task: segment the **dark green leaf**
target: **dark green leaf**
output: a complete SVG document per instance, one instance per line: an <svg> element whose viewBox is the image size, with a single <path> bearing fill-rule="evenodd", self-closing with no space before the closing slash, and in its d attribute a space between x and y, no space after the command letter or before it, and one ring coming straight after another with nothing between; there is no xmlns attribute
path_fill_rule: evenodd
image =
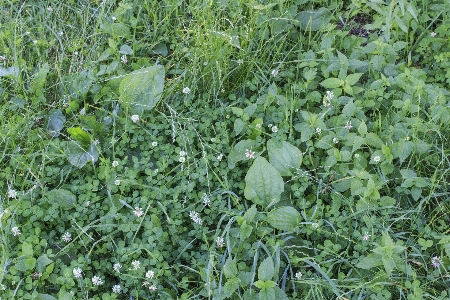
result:
<svg viewBox="0 0 450 300"><path fill-rule="evenodd" d="M275 208L268 214L267 218L267 222L273 227L277 229L289 231L295 231L298 227L300 220L301 216L299 212L293 207L289 206L285 206L283 207Z"/></svg>

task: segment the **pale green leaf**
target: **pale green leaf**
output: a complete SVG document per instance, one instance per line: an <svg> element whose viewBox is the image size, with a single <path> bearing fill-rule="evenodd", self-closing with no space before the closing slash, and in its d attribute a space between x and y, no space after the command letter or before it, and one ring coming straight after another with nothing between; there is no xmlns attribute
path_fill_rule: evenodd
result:
<svg viewBox="0 0 450 300"><path fill-rule="evenodd" d="M76 203L76 197L74 194L67 190L63 189L55 189L50 191L45 195L47 199L48 199L50 203L55 203L59 206L64 209L69 209L74 207Z"/></svg>
<svg viewBox="0 0 450 300"><path fill-rule="evenodd" d="M228 257L223 267L223 271L226 278L231 278L237 276L238 271L236 265L235 261L232 258Z"/></svg>
<svg viewBox="0 0 450 300"><path fill-rule="evenodd" d="M331 18L331 12L326 8L322 7L317 10L313 10L303 11L298 14L298 18L300 22L300 26L302 30L306 30L317 31L326 26L330 22Z"/></svg>
<svg viewBox="0 0 450 300"><path fill-rule="evenodd" d="M302 153L299 149L288 142L284 141L278 141L275 139L270 139L267 143L267 149L268 151L270 164L276 168L282 176L287 176L292 175L291 169L298 169L302 162Z"/></svg>
<svg viewBox="0 0 450 300"><path fill-rule="evenodd" d="M237 118L234 123L234 130L236 135L239 135L244 128L245 126L245 124L242 119L238 118Z"/></svg>
<svg viewBox="0 0 450 300"><path fill-rule="evenodd" d="M22 255L27 256L33 256L33 249L32 245L27 242L23 242L22 245Z"/></svg>
<svg viewBox="0 0 450 300"><path fill-rule="evenodd" d="M346 77L345 82L349 85L351 86L356 84L359 80L363 74L364 73L353 73L355 74L350 74Z"/></svg>
<svg viewBox="0 0 450 300"><path fill-rule="evenodd" d="M133 52L132 48L128 45L125 44L120 47L119 53L127 55L132 55L133 53Z"/></svg>
<svg viewBox="0 0 450 300"><path fill-rule="evenodd" d="M300 220L301 216L299 212L293 207L289 206L285 206L283 207L275 208L268 214L267 218L267 222L273 227L277 229L289 231L295 231L298 227Z"/></svg>
<svg viewBox="0 0 450 300"><path fill-rule="evenodd" d="M381 263L379 257L376 257L371 254L369 256L363 257L363 258L357 265L356 263L356 267L363 269L369 269L380 265Z"/></svg>
<svg viewBox="0 0 450 300"><path fill-rule="evenodd" d="M341 80L337 78L328 78L324 80L320 83L324 88L330 89L337 88L343 86L344 82Z"/></svg>
<svg viewBox="0 0 450 300"><path fill-rule="evenodd" d="M272 279L274 275L275 270L274 269L274 265L273 260L271 257L267 257L267 258L263 260L258 268L258 279L264 281L268 281Z"/></svg>

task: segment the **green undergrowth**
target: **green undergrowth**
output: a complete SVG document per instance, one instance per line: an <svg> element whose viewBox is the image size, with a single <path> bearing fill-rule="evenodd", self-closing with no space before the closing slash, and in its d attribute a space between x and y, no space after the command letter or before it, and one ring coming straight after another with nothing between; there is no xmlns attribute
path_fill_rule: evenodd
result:
<svg viewBox="0 0 450 300"><path fill-rule="evenodd" d="M0 299L448 299L450 252L449 228L449 135L450 113L448 83L450 7L447 1L339 1L333 0L239 1L5 1L0 8L0 153L0 240L1 248Z"/></svg>

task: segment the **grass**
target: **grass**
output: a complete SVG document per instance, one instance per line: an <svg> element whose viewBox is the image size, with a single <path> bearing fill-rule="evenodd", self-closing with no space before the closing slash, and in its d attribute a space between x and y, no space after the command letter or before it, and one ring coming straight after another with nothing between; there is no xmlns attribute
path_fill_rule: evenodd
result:
<svg viewBox="0 0 450 300"><path fill-rule="evenodd" d="M1 252L0 299L419 299L448 299L450 254L448 186L449 110L448 104L449 4L444 1L341 2L333 0L264 2L224 1L26 1L6 0L0 8L0 150L0 234Z"/></svg>

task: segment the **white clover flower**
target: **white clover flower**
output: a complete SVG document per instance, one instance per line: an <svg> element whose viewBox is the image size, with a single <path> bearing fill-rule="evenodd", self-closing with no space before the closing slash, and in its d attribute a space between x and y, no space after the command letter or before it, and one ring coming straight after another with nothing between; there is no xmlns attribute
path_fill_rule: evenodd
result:
<svg viewBox="0 0 450 300"><path fill-rule="evenodd" d="M114 181L115 185L119 186L121 182L120 180L116 180Z"/></svg>
<svg viewBox="0 0 450 300"><path fill-rule="evenodd" d="M112 21L116 21L118 19L114 16L111 17Z"/></svg>
<svg viewBox="0 0 450 300"><path fill-rule="evenodd" d="M432 258L431 263L434 268L439 268L443 263L441 259L439 258L441 257L436 256Z"/></svg>
<svg viewBox="0 0 450 300"><path fill-rule="evenodd" d="M28 31L24 33L26 34L24 35L30 35L30 32Z"/></svg>
<svg viewBox="0 0 450 300"><path fill-rule="evenodd" d="M259 123L254 126L258 129L259 129L263 126Z"/></svg>
<svg viewBox="0 0 450 300"><path fill-rule="evenodd" d="M92 282L93 284L98 286L103 284L103 282L101 278L97 276L95 276L92 278Z"/></svg>
<svg viewBox="0 0 450 300"><path fill-rule="evenodd" d="M180 156L182 157L179 157L179 162L184 163L186 159L184 156Z"/></svg>
<svg viewBox="0 0 450 300"><path fill-rule="evenodd" d="M153 292L157 290L156 284L155 286L154 284L150 286L149 289L149 290L153 291Z"/></svg>
<svg viewBox="0 0 450 300"><path fill-rule="evenodd" d="M333 137L333 142L334 144L338 144L339 143L339 139L335 137L334 139Z"/></svg>
<svg viewBox="0 0 450 300"><path fill-rule="evenodd" d="M377 155L377 157L376 155L373 159L374 162L378 163L381 159L381 157Z"/></svg>
<svg viewBox="0 0 450 300"><path fill-rule="evenodd" d="M135 259L132 263L134 270L136 270L140 268L140 261L136 260Z"/></svg>
<svg viewBox="0 0 450 300"><path fill-rule="evenodd" d="M120 273L120 268L121 270L122 266L120 263L115 263L113 266L113 270L116 272Z"/></svg>
<svg viewBox="0 0 450 300"><path fill-rule="evenodd" d="M324 101L323 99L323 106L326 108L330 106L331 104L331 102L325 99Z"/></svg>
<svg viewBox="0 0 450 300"><path fill-rule="evenodd" d="M207 194L205 192L201 199L205 207L206 206L210 206L211 201Z"/></svg>
<svg viewBox="0 0 450 300"><path fill-rule="evenodd" d="M221 153L217 156L217 160L220 161L222 160L224 155Z"/></svg>
<svg viewBox="0 0 450 300"><path fill-rule="evenodd" d="M296 279L298 279L298 280L302 278L303 274L301 272L297 272L295 275Z"/></svg>
<svg viewBox="0 0 450 300"><path fill-rule="evenodd" d="M89 207L91 202L90 201L86 201L85 206L88 207Z"/></svg>
<svg viewBox="0 0 450 300"><path fill-rule="evenodd" d="M121 61L124 65L125 64L129 61L128 60L126 55L122 55L121 57Z"/></svg>
<svg viewBox="0 0 450 300"><path fill-rule="evenodd" d="M112 292L118 294L122 293L121 292L121 286L119 285L114 285L112 288Z"/></svg>
<svg viewBox="0 0 450 300"><path fill-rule="evenodd" d="M158 143L157 141L153 141L152 144L153 147L155 147L159 144Z"/></svg>
<svg viewBox="0 0 450 300"><path fill-rule="evenodd" d="M272 126L271 129L273 133L279 132L278 131L278 127L276 126Z"/></svg>
<svg viewBox="0 0 450 300"><path fill-rule="evenodd" d="M312 223L311 225L312 227L317 229L319 226L319 224L317 223Z"/></svg>
<svg viewBox="0 0 450 300"><path fill-rule="evenodd" d="M186 152L182 150L183 151L180 151L179 155L181 156L185 156L186 154Z"/></svg>
<svg viewBox="0 0 450 300"><path fill-rule="evenodd" d="M75 278L80 278L82 276L82 272L81 268L78 267L73 269L73 274Z"/></svg>
<svg viewBox="0 0 450 300"><path fill-rule="evenodd" d="M240 65L244 62L243 61L242 59L238 59L237 61L238 65Z"/></svg>
<svg viewBox="0 0 450 300"><path fill-rule="evenodd" d="M211 138L211 142L213 143L216 142L216 138Z"/></svg>
<svg viewBox="0 0 450 300"><path fill-rule="evenodd" d="M77 55L78 55L78 51L76 51L72 54Z"/></svg>
<svg viewBox="0 0 450 300"><path fill-rule="evenodd" d="M279 74L279 70L275 69L271 71L271 75L274 77L275 77Z"/></svg>
<svg viewBox="0 0 450 300"><path fill-rule="evenodd" d="M54 9L50 6L48 6L47 9L47 11L52 12L53 10Z"/></svg>
<svg viewBox="0 0 450 300"><path fill-rule="evenodd" d="M344 128L349 130L354 126L351 125L351 121L347 121L345 126L344 127Z"/></svg>
<svg viewBox="0 0 450 300"><path fill-rule="evenodd" d="M158 171L160 170L156 169L154 171L155 174L159 172Z"/></svg>
<svg viewBox="0 0 450 300"><path fill-rule="evenodd" d="M360 157L360 154L357 153L353 156L357 159Z"/></svg>
<svg viewBox="0 0 450 300"><path fill-rule="evenodd" d="M117 167L119 164L119 162L117 161L113 161L112 163L112 167Z"/></svg>
<svg viewBox="0 0 450 300"><path fill-rule="evenodd" d="M71 235L69 232L65 232L62 236L62 240L65 242L70 242L72 240Z"/></svg>
<svg viewBox="0 0 450 300"><path fill-rule="evenodd" d="M202 220L198 215L198 213L194 211L190 211L189 215L193 222L197 224L202 225Z"/></svg>
<svg viewBox="0 0 450 300"><path fill-rule="evenodd" d="M36 40L31 41L34 42L32 43L36 45L38 41Z"/></svg>
<svg viewBox="0 0 450 300"><path fill-rule="evenodd" d="M137 114L133 115L132 114L131 119L133 123L137 123L138 122L140 118L139 119L139 115L135 115Z"/></svg>
<svg viewBox="0 0 450 300"><path fill-rule="evenodd" d="M11 230L14 236L19 236L21 233L18 227L16 226L17 227L12 227L12 228Z"/></svg>
<svg viewBox="0 0 450 300"><path fill-rule="evenodd" d="M436 33L435 32L431 32L430 35L431 37L435 37L436 35Z"/></svg>
<svg viewBox="0 0 450 300"><path fill-rule="evenodd" d="M8 189L8 197L11 198L16 198L17 196L17 192L13 189Z"/></svg>
<svg viewBox="0 0 450 300"><path fill-rule="evenodd" d="M331 91L327 91L326 94L326 98L329 102L330 101L334 98L334 93Z"/></svg>
<svg viewBox="0 0 450 300"><path fill-rule="evenodd" d="M321 128L316 128L315 132L318 134L321 134L322 130Z"/></svg>
<svg viewBox="0 0 450 300"><path fill-rule="evenodd" d="M135 207L135 208L133 212L136 217L140 217L143 216L144 212L143 211L140 207Z"/></svg>
<svg viewBox="0 0 450 300"><path fill-rule="evenodd" d="M369 240L369 239L371 235L367 232L365 232L364 236L361 238L365 241Z"/></svg>
<svg viewBox="0 0 450 300"><path fill-rule="evenodd" d="M247 158L252 159L254 158L255 152L251 150L246 149L246 153L245 154Z"/></svg>
<svg viewBox="0 0 450 300"><path fill-rule="evenodd" d="M57 34L60 36L63 36L64 35L63 31L61 31Z"/></svg>
<svg viewBox="0 0 450 300"><path fill-rule="evenodd" d="M150 270L146 272L145 277L149 279L152 279L153 278L155 274L153 270Z"/></svg>
<svg viewBox="0 0 450 300"><path fill-rule="evenodd" d="M219 236L216 239L216 247L221 248L224 246L224 238Z"/></svg>
<svg viewBox="0 0 450 300"><path fill-rule="evenodd" d="M189 94L191 91L189 87L184 87L182 91L184 94Z"/></svg>

